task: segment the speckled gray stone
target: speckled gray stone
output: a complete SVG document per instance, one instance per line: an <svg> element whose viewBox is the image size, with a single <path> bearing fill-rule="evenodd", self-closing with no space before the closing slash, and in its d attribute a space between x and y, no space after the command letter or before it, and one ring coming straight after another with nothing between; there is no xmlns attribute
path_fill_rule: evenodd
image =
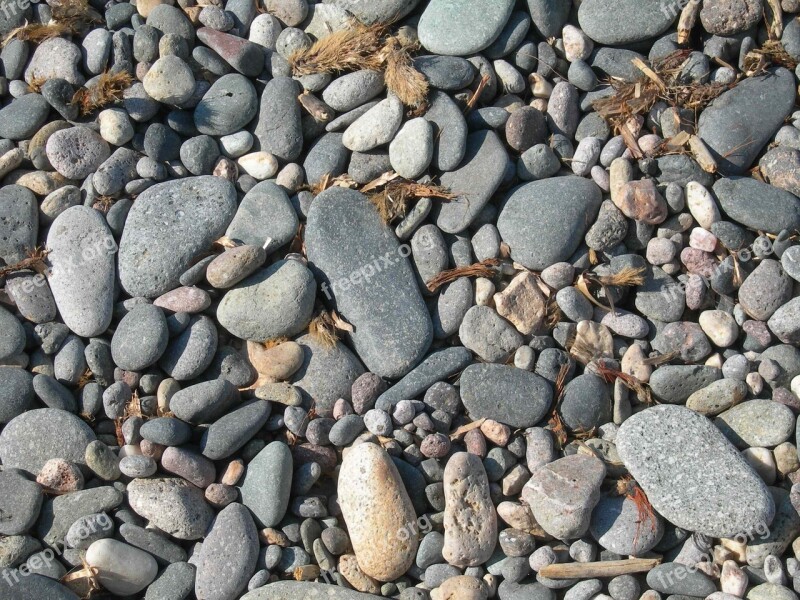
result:
<svg viewBox="0 0 800 600"><path fill-rule="evenodd" d="M299 84L290 77L276 77L267 84L261 96L260 109L254 134L258 143L258 150L269 152L278 158L287 161L295 160L301 155L303 144L300 107L297 97L300 93Z"/></svg>
<svg viewBox="0 0 800 600"><path fill-rule="evenodd" d="M95 434L85 423L75 415L59 409L44 408L29 411L15 418L8 423L0 434L0 458L5 468L18 468L37 475L45 463L52 458L61 458L85 466L85 447L95 439Z"/></svg>
<svg viewBox="0 0 800 600"><path fill-rule="evenodd" d="M459 336L464 346L476 354L483 360L489 362L504 362L523 342L523 337L514 327L511 323L500 317L494 309L488 306L473 306L466 313L459 329Z"/></svg>
<svg viewBox="0 0 800 600"><path fill-rule="evenodd" d="M31 93L15 99L0 110L0 137L16 141L31 138L44 123L50 110L50 106L41 94Z"/></svg>
<svg viewBox="0 0 800 600"><path fill-rule="evenodd" d="M429 315L416 284L413 271L395 235L380 219L372 204L361 193L341 188L330 188L317 197L309 213L306 232L306 248L311 265L320 275L321 289L326 298L335 305L340 315L356 328L350 336L356 351L369 370L381 376L395 378L403 376L422 359L432 340L432 326Z"/></svg>
<svg viewBox="0 0 800 600"><path fill-rule="evenodd" d="M460 167L441 176L441 184L456 194L456 198L446 203L436 203L433 210L438 228L447 233L458 233L467 228L478 215L502 183L509 163L507 154L500 139L493 131L483 130L469 135L466 144L466 153Z"/></svg>
<svg viewBox="0 0 800 600"><path fill-rule="evenodd" d="M784 122L785 118L792 112L796 90L795 79L791 72L783 68L770 69L766 74L749 78L717 98L702 112L698 121L698 135L710 149L718 164L721 173L728 176L744 174L767 143ZM736 128L729 125L734 121L739 124Z"/></svg>
<svg viewBox="0 0 800 600"><path fill-rule="evenodd" d="M553 394L550 384L543 378L535 374L509 365L491 364L474 364L467 367L461 375L460 386L462 401L472 419L489 418L508 425L514 429L531 427L541 420L549 409Z"/></svg>
<svg viewBox="0 0 800 600"><path fill-rule="evenodd" d="M228 237L246 244L262 246L270 238L270 249L276 249L287 244L297 234L298 218L284 189L270 181L262 181L249 190L240 204L226 232Z"/></svg>
<svg viewBox="0 0 800 600"><path fill-rule="evenodd" d="M311 320L316 294L316 284L313 275L305 265L296 260L282 260L244 280L226 293L217 310L217 318L223 327L236 337L247 340L262 342L282 337L291 337L303 331Z"/></svg>
<svg viewBox="0 0 800 600"><path fill-rule="evenodd" d="M197 316L192 318L189 324L178 337L173 338L159 361L159 365L168 375L179 381L191 379L200 375L211 363L215 355L218 341L218 333L214 323L208 316Z"/></svg>
<svg viewBox="0 0 800 600"><path fill-rule="evenodd" d="M136 513L152 522L156 527L175 538L183 540L195 540L205 536L214 515L213 511L203 498L203 491L181 478L154 478L150 479L135 479L127 487L129 505Z"/></svg>
<svg viewBox="0 0 800 600"><path fill-rule="evenodd" d="M646 494L656 511L679 527L714 537L728 537L738 533L755 531L765 523L770 523L775 513L775 504L764 483L734 447L708 419L684 407L663 405L646 409L627 419L619 429L616 442L620 458Z"/></svg>
<svg viewBox="0 0 800 600"><path fill-rule="evenodd" d="M236 195L234 187L227 181L219 177L201 176L172 181L152 186L140 195L129 212L119 249L119 275L123 288L132 296L156 297L178 286L180 277L199 253L208 249L211 243L224 233L236 212Z"/></svg>
<svg viewBox="0 0 800 600"><path fill-rule="evenodd" d="M582 30L596 42L609 45L624 45L656 37L668 29L680 11L680 7L674 12L665 9L660 0L587 0L581 3L578 13L578 19Z"/></svg>
<svg viewBox="0 0 800 600"><path fill-rule="evenodd" d="M583 178L568 176L529 183L515 188L502 205L497 222L497 226L503 240L509 245L511 257L527 268L538 271L569 258L577 248L587 229L593 223L601 205L602 197L601 191L593 182Z"/></svg>
<svg viewBox="0 0 800 600"><path fill-rule="evenodd" d="M800 228L800 198L784 190L748 177L722 178L712 187L721 207L730 219L749 228L775 234L785 229L790 231Z"/></svg>
<svg viewBox="0 0 800 600"><path fill-rule="evenodd" d="M38 518L43 498L42 489L37 483L26 477L20 472L10 469L0 472L0 511L4 517L0 524L0 534L10 536L22 534L31 528Z"/></svg>
<svg viewBox="0 0 800 600"><path fill-rule="evenodd" d="M269 444L249 463L240 484L241 501L252 513L259 527L274 527L284 518L288 506L293 474L293 460L288 446L280 441L276 441Z"/></svg>
<svg viewBox="0 0 800 600"><path fill-rule="evenodd" d="M198 598L206 598L210 600L221 600L236 598L245 588L251 576L255 572L259 549L257 529L249 512L242 504L232 503L220 512L204 541L195 562L197 568L195 586L195 592Z"/></svg>
<svg viewBox="0 0 800 600"><path fill-rule="evenodd" d="M194 121L199 133L217 136L222 136L236 132L243 128L255 117L258 107L258 103L256 91L252 83L243 75L236 73L231 73L223 76L213 83L194 110Z"/></svg>
<svg viewBox="0 0 800 600"><path fill-rule="evenodd" d="M13 264L25 258L30 250L36 246L39 222L37 201L33 193L27 188L16 185L4 185L0 190L0 258L8 264Z"/></svg>
<svg viewBox="0 0 800 600"><path fill-rule="evenodd" d="M792 411L788 406L771 400L755 399L741 403L720 414L713 422L731 442L740 449L751 447L761 447L770 448L787 441L794 432L795 426L795 417Z"/></svg>
<svg viewBox="0 0 800 600"><path fill-rule="evenodd" d="M34 397L33 379L30 373L17 367L7 366L0 366L0 423L7 423L27 410L32 404Z"/></svg>
<svg viewBox="0 0 800 600"><path fill-rule="evenodd" d="M146 303L135 307L120 321L112 337L111 350L114 361L120 368L133 371L140 371L156 363L166 349L169 336L166 319L162 310L158 307Z"/></svg>
<svg viewBox="0 0 800 600"><path fill-rule="evenodd" d="M487 47L500 35L512 12L514 5L513 0L432 0L428 4L419 20L418 31L419 38L425 49L434 54L465 56L477 53Z"/></svg>
<svg viewBox="0 0 800 600"><path fill-rule="evenodd" d="M244 446L252 437L268 420L271 410L271 404L266 401L256 400L244 404L216 421L209 427L203 435L200 445L203 455L212 460L218 460L226 458Z"/></svg>

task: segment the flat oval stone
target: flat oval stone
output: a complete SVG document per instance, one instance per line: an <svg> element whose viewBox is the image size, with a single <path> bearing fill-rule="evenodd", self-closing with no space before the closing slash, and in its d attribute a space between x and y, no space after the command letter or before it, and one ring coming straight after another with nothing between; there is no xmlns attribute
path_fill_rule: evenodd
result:
<svg viewBox="0 0 800 600"><path fill-rule="evenodd" d="M708 147L718 164L720 173L727 176L744 174L793 110L796 88L794 74L783 68L770 69L766 74L748 78L715 99L700 115L698 122L698 135Z"/></svg>
<svg viewBox="0 0 800 600"><path fill-rule="evenodd" d="M606 474L605 464L595 457L582 454L577 454L564 457L534 469L531 478L524 487L522 493L523 500L529 504L536 520L547 533L561 540L578 538L585 534L589 527L592 511L600 499L600 486Z"/></svg>
<svg viewBox="0 0 800 600"><path fill-rule="evenodd" d="M171 377L179 381L188 380L198 376L210 365L216 352L218 341L218 333L214 323L208 316L193 317L181 334L172 340L159 361L159 366Z"/></svg>
<svg viewBox="0 0 800 600"><path fill-rule="evenodd" d="M403 18L409 13L419 4L419 0L373 0L370 2L364 2L361 0L327 0L326 3L332 4L347 10L351 13L361 22L368 25L375 23L395 22Z"/></svg>
<svg viewBox="0 0 800 600"><path fill-rule="evenodd" d="M465 452L457 452L450 457L446 465L443 477L445 506L444 515L444 544L442 552L443 558L450 564L459 568L479 566L487 561L492 555L497 539L497 516L490 493L489 484L484 466L479 456Z"/></svg>
<svg viewBox="0 0 800 600"><path fill-rule="evenodd" d="M47 246L50 251L48 258L51 265L51 272L48 281L61 317L74 333L84 337L98 336L110 326L113 310L116 242L102 215L93 209L83 206L74 206L61 213L52 224L48 233Z"/></svg>
<svg viewBox="0 0 800 600"><path fill-rule="evenodd" d="M722 378L721 369L699 365L663 365L652 373L649 383L653 393L659 401L671 404L683 404L695 392Z"/></svg>
<svg viewBox="0 0 800 600"><path fill-rule="evenodd" d="M415 557L418 545L417 535L408 533L408 528L416 523L416 513L397 469L386 451L379 446L366 442L351 448L345 455L340 470L338 482L338 498L358 565L365 574L380 581L391 581L403 575L411 565Z"/></svg>
<svg viewBox="0 0 800 600"><path fill-rule="evenodd" d="M316 282L308 268L297 260L282 260L246 279L226 293L217 310L218 322L233 335L241 339L262 342L282 337L291 337L303 331L311 320L316 294Z"/></svg>
<svg viewBox="0 0 800 600"><path fill-rule="evenodd" d="M532 427L544 417L551 405L553 394L550 384L543 378L533 373L507 365L483 363L468 366L461 375L460 388L463 403L472 419L490 418L516 429Z"/></svg>
<svg viewBox="0 0 800 600"><path fill-rule="evenodd" d="M752 229L777 234L784 229L790 231L800 228L800 198L791 193L766 183L747 177L722 178L713 186L713 190L719 201L721 207L730 219Z"/></svg>
<svg viewBox="0 0 800 600"><path fill-rule="evenodd" d="M303 142L300 107L297 97L300 93L299 84L293 79L289 77L276 77L267 83L262 93L257 125L254 131L259 146L256 150L266 151L285 161L292 161L298 158L302 152Z"/></svg>
<svg viewBox="0 0 800 600"><path fill-rule="evenodd" d="M154 305L142 304L134 307L119 323L112 338L111 348L112 356L116 365L123 369L133 371L140 371L156 363L167 348L169 337L166 319L162 310Z"/></svg>
<svg viewBox="0 0 800 600"><path fill-rule="evenodd" d="M14 99L0 110L0 137L16 141L31 138L45 122L50 110L50 105L40 94L30 93Z"/></svg>
<svg viewBox="0 0 800 600"><path fill-rule="evenodd" d="M21 473L12 469L6 469L0 473L0 511L4 517L0 524L0 534L7 536L21 535L30 529L34 524L39 516L43 498L42 488L35 482L27 478Z"/></svg>
<svg viewBox="0 0 800 600"><path fill-rule="evenodd" d="M497 226L503 241L509 245L512 259L531 270L540 271L556 263L567 260L576 250L590 225L594 223L602 202L602 194L599 187L590 180L572 176L567 176L532 182L515 188L503 203L498 217Z"/></svg>
<svg viewBox="0 0 800 600"><path fill-rule="evenodd" d="M200 552L193 560L197 569L195 585L195 593L198 598L219 599L236 598L243 591L254 572L259 554L259 542L256 527L248 510L242 504L232 503L226 507L218 514L210 531L203 542Z"/></svg>
<svg viewBox="0 0 800 600"><path fill-rule="evenodd" d="M98 570L97 576L100 583L105 589L114 594L125 596L137 594L147 587L155 578L158 572L158 565L152 555L144 551L113 539L102 539L94 542L86 551L86 564Z"/></svg>
<svg viewBox="0 0 800 600"><path fill-rule="evenodd" d="M85 465L85 450L87 445L96 439L94 433L85 422L76 416L63 410L50 408L30 410L11 420L0 433L0 458L5 469L18 468L37 476L47 461L53 458L60 458L79 465Z"/></svg>
<svg viewBox="0 0 800 600"><path fill-rule="evenodd" d="M373 205L361 193L341 188L330 188L316 198L309 213L306 231L306 246L309 259L322 278L321 289L344 319L356 329L350 336L355 350L370 371L386 378L399 378L412 369L423 357L432 342L433 329L429 314L417 286L412 268L395 235L381 220Z"/></svg>
<svg viewBox="0 0 800 600"><path fill-rule="evenodd" d="M128 484L128 501L133 510L164 532L180 540L195 540L204 537L213 518L214 512L204 499L202 490L180 478L154 478L152 479L135 479Z"/></svg>
<svg viewBox="0 0 800 600"><path fill-rule="evenodd" d="M646 409L627 419L618 430L616 443L620 458L646 494L655 510L678 527L713 537L729 537L738 533L756 531L765 523L771 523L775 513L774 502L765 484L735 448L708 419L682 406L662 405Z"/></svg>
<svg viewBox="0 0 800 600"><path fill-rule="evenodd" d="M442 171L451 171L457 168L465 157L468 128L461 109L447 93L434 89L428 96L429 108L423 117L434 125L434 145L433 156L431 165L435 169Z"/></svg>
<svg viewBox="0 0 800 600"><path fill-rule="evenodd" d="M285 515L289 502L293 473L293 461L291 453L287 445L278 440L267 445L248 465L240 485L241 502L251 511L259 527L276 527Z"/></svg>
<svg viewBox="0 0 800 600"><path fill-rule="evenodd" d="M370 70L362 70L342 75L333 80L325 89L322 94L323 101L336 111L340 113L344 113L357 108L379 95L385 87L383 74L379 72Z"/></svg>
<svg viewBox="0 0 800 600"><path fill-rule="evenodd" d="M44 598L48 600L79 600L79 597L68 588L55 579L39 574L28 572L28 576L19 578L18 582L10 575L7 581L4 577L0 582L0 591L6 600L40 600Z"/></svg>
<svg viewBox="0 0 800 600"><path fill-rule="evenodd" d="M735 406L722 413L713 422L731 442L738 448L757 447L772 448L788 440L793 434L795 427L795 418L793 412L788 406L772 400L754 399Z"/></svg>
<svg viewBox="0 0 800 600"><path fill-rule="evenodd" d="M250 592L241 598L244 600L294 600L305 597L309 599L323 598L327 597L330 600L381 600L383 596L363 593L354 590L322 583L291 581L281 581L279 582L271 583Z"/></svg>
<svg viewBox="0 0 800 600"><path fill-rule="evenodd" d="M258 108L258 101L256 91L252 83L245 77L237 73L224 75L212 84L194 110L194 121L198 131L203 134L222 136L236 132L244 128L256 115Z"/></svg>
<svg viewBox="0 0 800 600"><path fill-rule="evenodd" d="M489 130L482 130L469 135L467 139L465 156L459 168L445 173L441 177L441 185L450 189L457 197L447 202L437 202L433 207L437 226L446 233L459 233L468 227L481 211L497 190L502 182L509 162L508 156L497 134Z"/></svg>
<svg viewBox="0 0 800 600"><path fill-rule="evenodd" d="M200 443L200 447L204 456L212 460L220 460L228 457L247 443L261 428L268 420L271 410L271 404L266 401L255 400L241 405L240 407L217 420L205 431Z"/></svg>
<svg viewBox="0 0 800 600"><path fill-rule="evenodd" d="M420 41L427 51L434 54L465 56L477 53L489 46L501 33L511 15L515 2L511 0L432 0L428 4L419 20L418 33Z"/></svg>
<svg viewBox="0 0 800 600"><path fill-rule="evenodd" d="M586 0L579 5L578 18L581 29L596 42L609 45L624 45L649 39L664 33L674 21L680 11L679 6L675 11L667 10L660 0Z"/></svg>
<svg viewBox="0 0 800 600"><path fill-rule="evenodd" d="M13 264L25 258L29 252L36 246L37 241L39 220L37 202L33 193L27 188L17 185L4 185L0 190L0 258L8 264Z"/></svg>
<svg viewBox="0 0 800 600"><path fill-rule="evenodd" d="M26 411L31 405L34 399L33 378L30 373L18 367L6 366L0 366L0 423L5 424ZM12 317L7 311L2 311Z"/></svg>
<svg viewBox="0 0 800 600"><path fill-rule="evenodd" d="M3 334L0 334L0 360L4 360L12 358L19 354L25 349L26 341L25 331L21 323L11 312L0 306L0 330Z"/></svg>
<svg viewBox="0 0 800 600"><path fill-rule="evenodd" d="M283 247L293 239L297 231L299 220L288 196L283 188L270 181L263 181L251 188L244 196L225 234L229 238L249 245L262 246L270 239L270 249Z"/></svg>
<svg viewBox="0 0 800 600"><path fill-rule="evenodd" d="M648 512L642 516L636 504L629 496L606 496L601 499L593 512L590 528L591 535L596 539L601 546L614 553L623 555L640 556L654 548L664 535L664 525L663 520L656 512Z"/></svg>
<svg viewBox="0 0 800 600"><path fill-rule="evenodd" d="M139 195L129 212L119 247L119 268L121 285L130 296L156 297L179 286L180 277L198 255L209 248L212 242L222 236L237 210L235 189L231 183L219 177L202 176L186 178L154 185Z"/></svg>

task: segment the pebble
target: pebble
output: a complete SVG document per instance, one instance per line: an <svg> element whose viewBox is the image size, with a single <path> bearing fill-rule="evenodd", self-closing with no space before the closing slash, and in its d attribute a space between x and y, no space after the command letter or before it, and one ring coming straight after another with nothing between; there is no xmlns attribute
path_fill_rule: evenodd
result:
<svg viewBox="0 0 800 600"><path fill-rule="evenodd" d="M449 564L461 568L481 565L490 558L497 539L497 517L491 497L486 472L479 457L465 452L457 452L450 457L444 471L444 496L445 500L443 557Z"/></svg>
<svg viewBox="0 0 800 600"><path fill-rule="evenodd" d="M622 2L615 2L608 0L588 0L580 5L578 12L578 19L581 29L595 42L611 45L625 45L655 37L667 30L674 20L674 15L663 7L658 0L647 0L641 3L634 0L626 0Z"/></svg>
<svg viewBox="0 0 800 600"><path fill-rule="evenodd" d="M465 369L461 377L461 395L465 407L473 419L490 418L517 429L531 427L542 419L549 408L552 401L553 392L548 382L538 375L509 366L497 364L474 364Z"/></svg>
<svg viewBox="0 0 800 600"><path fill-rule="evenodd" d="M196 568L195 593L199 598L236 598L244 589L256 569L259 548L256 526L247 508L237 503L232 503L223 509L217 516L203 543L198 556L194 559Z"/></svg>
<svg viewBox="0 0 800 600"><path fill-rule="evenodd" d="M626 420L618 431L616 443L620 458L639 484L658 513L679 527L714 537L725 537L755 530L760 523L771 522L775 512L775 505L763 482L717 428L705 418L684 407L663 405L650 408ZM680 486L672 485L677 476L684 483Z"/></svg>
<svg viewBox="0 0 800 600"><path fill-rule="evenodd" d="M97 577L101 585L111 593L123 596L137 594L146 588L156 577L158 569L155 559L148 553L113 539L102 539L93 543L86 551L86 562L89 566L98 569Z"/></svg>
<svg viewBox="0 0 800 600"><path fill-rule="evenodd" d="M178 286L180 276L188 267L196 256L224 233L236 211L235 192L231 184L217 177L192 177L154 185L140 195L129 213L119 247L119 274L122 286L132 296L156 297ZM171 234L167 239L161 234L168 227Z"/></svg>
<svg viewBox="0 0 800 600"><path fill-rule="evenodd" d="M10 469L0 472L0 509L3 515L3 520L0 524L0 534L7 536L14 536L23 534L34 525L39 516L43 500L42 489L34 482L25 477L21 472Z"/></svg>
<svg viewBox="0 0 800 600"><path fill-rule="evenodd" d="M279 524L285 515L289 502L289 495L292 485L293 463L291 454L287 446L281 442L276 441L269 444L248 464L245 474L240 483L241 503L250 509L259 527L273 527Z"/></svg>
<svg viewBox="0 0 800 600"><path fill-rule="evenodd" d="M402 177L413 179L421 176L428 169L433 157L434 142L433 131L429 121L423 118L416 118L406 122L398 132L389 146L389 156L392 168Z"/></svg>
<svg viewBox="0 0 800 600"><path fill-rule="evenodd" d="M306 231L306 246L309 259L324 276L320 287L324 295L335 298L339 314L356 329L350 336L356 352L370 371L384 377L397 378L403 376L421 360L432 340L432 324L415 282L413 272L398 243L364 196L351 190L331 188L318 196L309 213ZM370 308L379 304L395 316L392 320L385 320ZM350 231L357 223L358 237L350 235ZM381 342L388 339L394 341L389 348ZM389 266L380 260L380 256L389 261ZM377 260L380 270L374 265Z"/></svg>
<svg viewBox="0 0 800 600"><path fill-rule="evenodd" d="M162 310L154 305L143 304L135 307L121 320L112 338L111 351L115 364L126 370L140 371L156 363L163 354L167 347L169 337L166 319Z"/></svg>
<svg viewBox="0 0 800 600"><path fill-rule="evenodd" d="M431 0L421 15L418 27L419 39L425 49L431 53L452 56L467 56L478 52L486 48L498 38L512 13L514 2L510 0L491 1L479 0L478 4L472 3L467 4L462 0L455 2L447 0ZM463 32L471 32L467 37Z"/></svg>
<svg viewBox="0 0 800 600"><path fill-rule="evenodd" d="M600 485L606 473L605 465L596 458L577 454L559 459L536 469L531 473L531 478L522 490L522 498L530 506L536 520L547 533L559 539L572 539L580 537L588 530L592 511L600 499Z"/></svg>
<svg viewBox="0 0 800 600"><path fill-rule="evenodd" d="M496 311L487 306L474 306L467 311L459 329L459 336L465 347L472 351L487 362L504 362L523 342L522 337L510 323L498 315Z"/></svg>
<svg viewBox="0 0 800 600"><path fill-rule="evenodd" d="M380 94L384 88L384 79L382 74L376 71L366 70L345 74L335 79L325 89L322 94L323 101L334 110L341 113L349 112L365 104Z"/></svg>
<svg viewBox="0 0 800 600"><path fill-rule="evenodd" d="M795 426L794 414L787 406L771 400L756 400L748 401L733 407L722 413L714 420L715 424L732 443L739 448L754 447L774 447L787 440L793 433Z"/></svg>
<svg viewBox="0 0 800 600"><path fill-rule="evenodd" d="M270 181L265 181L257 184L249 190L242 200L225 234L228 237L247 245L263 246L267 240L272 240L270 247L277 248L285 246L295 236L299 221L287 194L281 187Z"/></svg>
<svg viewBox="0 0 800 600"><path fill-rule="evenodd" d="M62 175L70 179L83 179L89 175L110 156L110 149L105 140L97 133L87 127L73 127L57 131L48 138L46 146L47 157L54 168Z"/></svg>
<svg viewBox="0 0 800 600"><path fill-rule="evenodd" d="M587 214L592 220L599 210L601 202L601 192L593 182L569 175L525 184L517 188L505 201L498 217L497 226L503 241L509 245L512 259L529 269L539 271L570 258L588 229Z"/></svg>
<svg viewBox="0 0 800 600"><path fill-rule="evenodd" d="M345 455L340 469L338 491L339 502L359 567L368 576L381 581L391 581L406 572L413 562L418 546L417 537L407 529L416 524L416 516L412 505L397 469L382 448L370 443L362 443L350 449Z"/></svg>
<svg viewBox="0 0 800 600"><path fill-rule="evenodd" d="M153 478L151 479L135 479L128 486L128 502L133 510L164 532L180 540L195 540L205 536L213 517L213 511L206 503L201 490L185 480L177 478Z"/></svg>
<svg viewBox="0 0 800 600"><path fill-rule="evenodd" d="M342 140L343 145L351 151L366 152L390 142L398 131L402 122L403 112L403 105L397 97L390 95L369 110L345 130Z"/></svg>
<svg viewBox="0 0 800 600"><path fill-rule="evenodd" d="M246 279L226 293L217 310L217 317L221 325L232 334L241 339L264 342L274 339L296 335L306 328L311 319L316 291L316 283L312 274L302 263L294 260L287 260L278 262Z"/></svg>
<svg viewBox="0 0 800 600"><path fill-rule="evenodd" d="M275 77L267 85L262 93L260 107L254 134L258 143L255 149L271 153L280 160L292 161L298 158L302 151L303 144L300 108L296 98L299 93L297 83L289 77Z"/></svg>
<svg viewBox="0 0 800 600"><path fill-rule="evenodd" d="M194 110L194 121L198 131L203 134L218 136L223 136L236 133L245 127L256 115L258 108L256 90L247 78L242 75L235 73L224 75L212 84Z"/></svg>
<svg viewBox="0 0 800 600"><path fill-rule="evenodd" d="M76 416L63 410L51 408L41 408L27 411L11 420L0 434L0 458L6 469L15 468L23 470L35 475L39 473L46 462L52 458L61 458L80 465L86 465L84 456L86 446L95 439L95 434L83 421Z"/></svg>

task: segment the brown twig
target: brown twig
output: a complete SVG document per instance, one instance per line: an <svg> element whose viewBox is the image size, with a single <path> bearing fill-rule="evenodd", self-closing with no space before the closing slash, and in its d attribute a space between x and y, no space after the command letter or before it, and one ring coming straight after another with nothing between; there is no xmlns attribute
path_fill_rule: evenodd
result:
<svg viewBox="0 0 800 600"><path fill-rule="evenodd" d="M538 572L541 576L551 579L581 579L614 577L620 575L644 572L649 571L660 564L663 559L659 558L635 558L631 559L591 562L555 563L544 567Z"/></svg>
<svg viewBox="0 0 800 600"><path fill-rule="evenodd" d="M421 184L411 180L394 177L385 184L371 187L374 184L368 184L361 190L375 206L383 221L388 224L397 218L404 216L410 202L424 197L442 200L453 200L456 196L448 188L431 184ZM375 190L376 186L381 189Z"/></svg>
<svg viewBox="0 0 800 600"><path fill-rule="evenodd" d="M50 251L37 246L29 252L28 256L17 263L0 268L0 277L16 272L26 270L32 270L40 274L45 274L47 269L45 258L49 255Z"/></svg>
<svg viewBox="0 0 800 600"><path fill-rule="evenodd" d="M486 259L484 261L463 267L456 268L443 271L427 282L427 287L431 292L435 292L439 287L463 277L480 277L491 278L497 273L495 269L501 262L497 259Z"/></svg>

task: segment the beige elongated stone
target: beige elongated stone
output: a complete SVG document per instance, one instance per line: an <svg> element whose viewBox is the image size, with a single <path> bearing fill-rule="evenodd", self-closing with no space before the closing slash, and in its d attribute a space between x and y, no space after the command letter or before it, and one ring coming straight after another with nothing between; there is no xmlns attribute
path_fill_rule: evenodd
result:
<svg viewBox="0 0 800 600"><path fill-rule="evenodd" d="M363 572L374 579L385 582L394 580L406 572L414 559L418 545L415 511L397 469L386 451L379 446L369 443L362 443L352 448L345 454L339 474L338 492L339 502L358 564Z"/></svg>
<svg viewBox="0 0 800 600"><path fill-rule="evenodd" d="M493 553L497 537L497 515L490 494L488 480L483 464L478 456L464 452L452 454L446 466L443 479L445 504L444 519L444 539L443 556L449 564L459 567L477 566L486 562Z"/></svg>

